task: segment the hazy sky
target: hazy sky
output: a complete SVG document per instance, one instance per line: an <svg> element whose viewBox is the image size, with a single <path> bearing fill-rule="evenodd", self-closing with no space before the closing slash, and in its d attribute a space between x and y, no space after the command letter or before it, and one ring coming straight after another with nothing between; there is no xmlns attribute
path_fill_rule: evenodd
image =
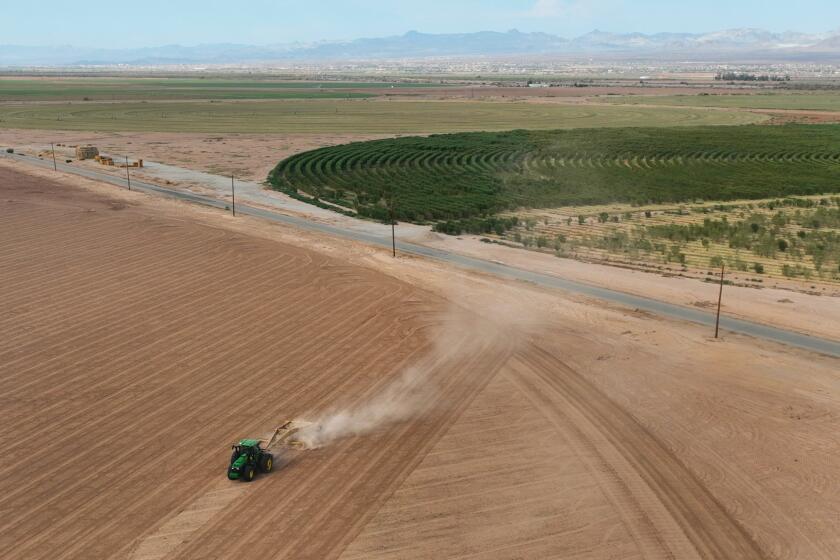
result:
<svg viewBox="0 0 840 560"><path fill-rule="evenodd" d="M840 0L802 0L797 2L770 0L527 0L288 0L150 0L120 3L40 0L34 3L3 0L0 9L0 44L43 45L71 44L79 46L127 47L226 42L261 44L370 37L398 34L411 30L436 33L518 29L522 31L543 31L571 37L596 29L615 32L710 31L736 27L755 27L778 31L829 31L840 27Z"/></svg>

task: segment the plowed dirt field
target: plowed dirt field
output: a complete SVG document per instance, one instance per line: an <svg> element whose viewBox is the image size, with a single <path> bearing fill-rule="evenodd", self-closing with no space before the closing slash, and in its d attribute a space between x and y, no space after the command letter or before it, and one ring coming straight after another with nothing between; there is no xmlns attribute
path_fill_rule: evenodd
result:
<svg viewBox="0 0 840 560"><path fill-rule="evenodd" d="M364 266L204 219L190 219L190 211L168 212L138 196L84 189L0 167L0 450L0 557L17 559L126 558L144 559L231 558L477 558L674 559L830 558L837 544L838 415L836 362L735 340L718 362L699 358L697 337L677 326L659 333L655 319L535 292L530 298L563 317L561 324L515 329L489 317L466 296L454 306L432 284L423 288L417 268L379 272L363 257ZM413 398L409 417L298 455L250 484L226 481L227 445L241 437L264 434L284 420L366 403L407 373L420 372L423 389ZM606 312L612 318L600 332L584 326ZM493 287L499 299L519 292ZM477 293L489 279L479 277L472 285ZM795 368L808 366L808 377L800 379Z"/></svg>

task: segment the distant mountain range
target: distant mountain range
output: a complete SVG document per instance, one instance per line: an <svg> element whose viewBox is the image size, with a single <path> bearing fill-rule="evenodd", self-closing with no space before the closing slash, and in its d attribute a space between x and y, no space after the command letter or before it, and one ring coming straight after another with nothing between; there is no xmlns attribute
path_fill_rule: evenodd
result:
<svg viewBox="0 0 840 560"><path fill-rule="evenodd" d="M778 59L836 58L840 62L840 31L818 34L790 32L775 33L759 29L733 29L722 31L698 34L684 33L610 33L596 30L576 38L569 39L547 33L499 32L490 31L459 34L429 34L413 31L397 36L327 42L282 44L261 46L238 44L209 44L194 46L169 45L159 47L130 49L78 48L70 46L38 47L0 45L0 66L13 66L158 65L255 64L285 61L325 61L411 59L434 57L499 57L513 55L634 58L730 59L745 58Z"/></svg>

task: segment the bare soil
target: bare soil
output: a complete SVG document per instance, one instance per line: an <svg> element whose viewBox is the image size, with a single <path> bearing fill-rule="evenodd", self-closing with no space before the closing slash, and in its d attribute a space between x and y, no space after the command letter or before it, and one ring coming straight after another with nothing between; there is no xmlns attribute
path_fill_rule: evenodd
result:
<svg viewBox="0 0 840 560"><path fill-rule="evenodd" d="M751 112L770 115L772 117L768 124L787 124L791 123L806 124L816 124L835 123L840 122L840 112L830 111L804 110L764 109L749 109Z"/></svg>
<svg viewBox="0 0 840 560"><path fill-rule="evenodd" d="M3 384L0 443L10 451L0 481L0 546L9 558L223 558L245 555L275 558L832 558L840 545L840 461L840 371L838 361L739 336L711 341L702 329L582 298L457 270L418 258L392 259L385 251L113 188L67 176L45 179L0 166L0 310L0 378ZM412 365L424 364L435 392L411 418L309 453L248 485L223 479L231 440L264 433L284 420L364 401ZM447 346L472 348L452 360L437 361L436 333L455 321Z"/></svg>
<svg viewBox="0 0 840 560"><path fill-rule="evenodd" d="M56 147L59 157L76 159L72 146L91 144L108 153L129 154L132 159L139 158L225 175L235 174L237 177L260 182L265 181L269 172L283 159L297 153L322 147L386 137L382 135L320 134L258 134L140 133L85 132L0 129L0 146L17 146L24 150L28 149L34 154L53 143L64 145Z"/></svg>
<svg viewBox="0 0 840 560"><path fill-rule="evenodd" d="M719 276L704 276L697 271L683 272L678 265L663 271L650 272L629 266L583 262L569 258L558 258L553 255L481 242L477 236L464 236L459 238L431 233L425 237L423 244L495 261L522 268L555 274L560 277L686 306L697 306L697 302L710 301L717 305ZM723 314L835 340L840 330L840 296L836 285L815 282L774 280L759 288L749 282L754 274L729 271L725 278L736 285L725 285L722 310ZM787 299L796 305L779 305L779 299Z"/></svg>

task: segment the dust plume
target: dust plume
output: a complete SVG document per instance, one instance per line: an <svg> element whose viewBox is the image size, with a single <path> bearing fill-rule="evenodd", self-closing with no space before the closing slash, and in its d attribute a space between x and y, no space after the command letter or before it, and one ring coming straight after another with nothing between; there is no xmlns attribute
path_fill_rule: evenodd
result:
<svg viewBox="0 0 840 560"><path fill-rule="evenodd" d="M438 384L446 374L476 352L497 351L500 347L510 349L516 336L511 330L511 310L500 306L483 307L481 316L458 309L452 309L443 315L433 336L430 348L418 361L408 367L396 378L367 400L355 405L328 412L316 418L295 436L308 448L323 447L341 438L363 435L386 426L430 413L436 408L447 404ZM478 371L470 374L481 375L487 373Z"/></svg>
<svg viewBox="0 0 840 560"><path fill-rule="evenodd" d="M327 414L302 429L295 437L308 448L322 447L338 439L368 433L379 427L407 420L420 412L423 403L433 393L433 389L425 380L428 373L417 367L411 367L405 371L379 394L367 402L355 407L337 411Z"/></svg>

